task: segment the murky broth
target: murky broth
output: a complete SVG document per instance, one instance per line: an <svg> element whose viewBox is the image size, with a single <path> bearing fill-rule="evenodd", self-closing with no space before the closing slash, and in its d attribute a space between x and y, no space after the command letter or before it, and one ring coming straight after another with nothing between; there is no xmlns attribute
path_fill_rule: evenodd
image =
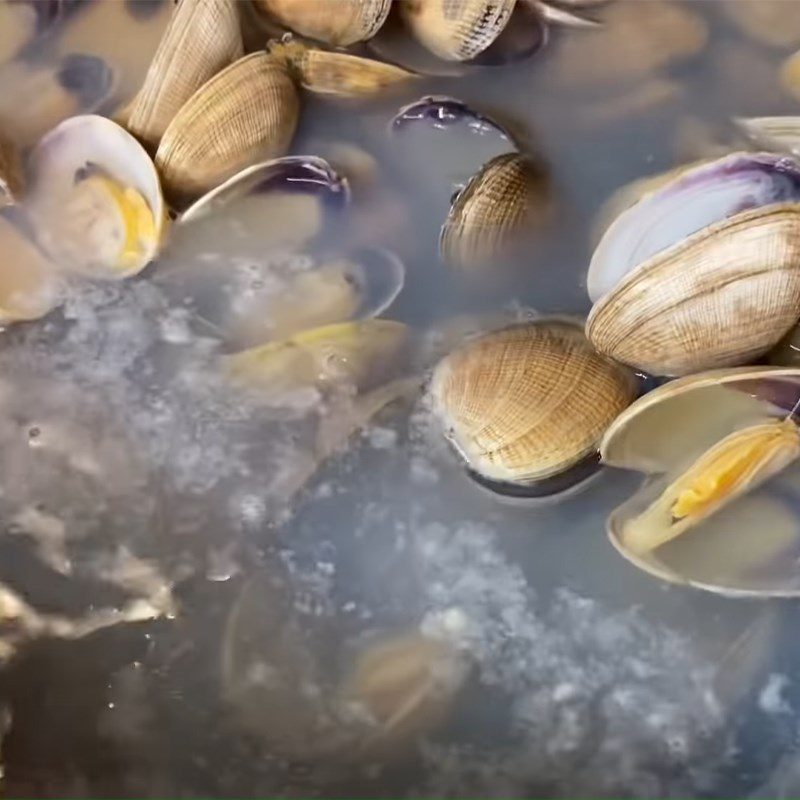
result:
<svg viewBox="0 0 800 800"><path fill-rule="evenodd" d="M640 474L605 468L574 491L545 501L499 496L473 480L434 424L422 385L436 359L472 333L543 315L587 316L586 270L597 238L596 215L614 191L628 182L687 162L750 147L733 119L796 113L798 99L780 79L783 63L800 45L800 0L778 1L780 21L764 22L756 8L768 0L613 0L601 5L559 4L603 24L594 29L550 24L547 45L526 60L418 79L376 99L342 100L305 94L291 153L321 155L349 179L352 201L347 211L322 205L301 193L239 200L214 217L178 224L156 263L126 282L71 282L62 306L41 320L7 327L0 348L0 520L2 759L4 791L10 796L350 796L533 797L794 796L800 789L797 721L800 655L792 629L795 601L731 599L657 581L619 557L605 537L605 518L641 484ZM173 5L155 0L65 2L63 17L32 40L26 3L0 5L0 129L25 151L60 120L87 111L115 117L137 93ZM488 158L507 151L512 140L536 162L547 214L521 255L473 271L441 263L438 233L451 197ZM401 139L390 123L398 110L425 95L455 96L501 126L439 125ZM302 331L372 315L409 326L367 328L380 370L362 370L358 355L330 353ZM249 383L232 354L267 338L290 343L271 358L267 383ZM242 1L252 49L266 39Z"/></svg>

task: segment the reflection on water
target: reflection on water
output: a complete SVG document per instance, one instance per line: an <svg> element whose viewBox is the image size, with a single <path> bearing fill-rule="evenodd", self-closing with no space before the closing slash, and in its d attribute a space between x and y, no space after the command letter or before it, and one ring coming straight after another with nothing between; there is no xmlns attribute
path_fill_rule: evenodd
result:
<svg viewBox="0 0 800 800"><path fill-rule="evenodd" d="M589 11L607 25L597 31L553 29L547 49L521 64L422 80L403 96L353 105L306 98L295 154L320 153L351 178L352 207L329 233L319 219L305 220L314 245L303 257L269 249L267 236L286 248L291 215L258 229L259 204L250 215L178 231L159 264L128 284L73 287L61 312L6 332L0 352L0 457L3 467L0 579L3 583L2 755L8 795L335 796L791 796L797 792L797 650L789 605L731 602L654 581L619 558L604 538L604 519L639 483L632 473L605 471L569 498L545 504L498 498L471 481L432 425L424 400L407 399L436 355L476 329L539 312L585 314L589 304L585 283L593 217L613 191L628 181L742 143L730 117L792 113L797 103L778 81L781 64L800 43L798 0L621 0ZM398 108L425 94L455 96L501 123L519 146L547 163L556 213L516 269L470 284L439 261L437 247L443 198L436 174L460 181L460 146L467 162L478 153L463 130L451 151L416 134L400 146L386 131ZM18 57L0 66L0 127L24 148L60 119L90 107L112 115L134 95L171 10L168 1L67 3L61 26L26 45L38 22L6 3L0 11L16 18L14 38L0 15L0 55ZM405 266L404 288L385 315L412 327L410 364L381 363L381 380L358 393L337 379L367 347L334 331L296 342L292 318L269 287L297 282L293 301L316 327L332 321L318 291L330 279L335 303L357 317L361 274L341 260L374 247L390 249ZM233 320L240 345L269 335L292 359L314 353L317 379L286 403L236 388L218 358L231 347L222 328ZM213 296L213 277L225 271L229 288L243 275L275 309L269 320ZM175 279L189 264L204 268L191 287ZM779 16L780 37L761 15L768 7Z"/></svg>

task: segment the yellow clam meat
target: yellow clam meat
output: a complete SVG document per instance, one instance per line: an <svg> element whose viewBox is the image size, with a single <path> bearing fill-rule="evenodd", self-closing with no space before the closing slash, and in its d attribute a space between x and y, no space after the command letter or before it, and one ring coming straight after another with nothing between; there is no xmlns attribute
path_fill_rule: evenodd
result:
<svg viewBox="0 0 800 800"><path fill-rule="evenodd" d="M800 522L792 508L800 492L800 430L793 415L800 396L800 372L797 368L746 367L700 373L663 385L632 404L610 426L600 446L604 463L651 474L652 478L608 518L608 530L612 543L629 561L660 578L725 593L779 595L800 593L800 576L794 568L795 554L800 548Z"/></svg>

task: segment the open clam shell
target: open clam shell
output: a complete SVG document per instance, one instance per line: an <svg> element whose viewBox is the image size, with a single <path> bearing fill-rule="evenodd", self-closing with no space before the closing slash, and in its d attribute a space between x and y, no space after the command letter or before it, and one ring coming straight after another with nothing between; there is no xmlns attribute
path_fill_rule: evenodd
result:
<svg viewBox="0 0 800 800"><path fill-rule="evenodd" d="M281 156L287 151L297 125L299 110L298 94L285 64L262 52L246 56L221 71L194 93L171 121L161 140L155 159L166 190L178 198L196 198L249 165L261 160Z"/></svg>
<svg viewBox="0 0 800 800"><path fill-rule="evenodd" d="M196 319L207 325L232 348L250 347L269 341L285 339L304 330L347 321L378 316L390 306L403 287L406 267L394 253L377 249L365 249L347 253L315 256L293 253L276 254L257 261L242 260L198 261L177 268L169 264L160 272L159 281L177 301L189 304Z"/></svg>
<svg viewBox="0 0 800 800"><path fill-rule="evenodd" d="M370 38L379 30L388 15L391 5L391 0L337 0L333 3L328 0L256 0L257 6L273 20L288 29L305 36L339 47L345 47Z"/></svg>
<svg viewBox="0 0 800 800"><path fill-rule="evenodd" d="M462 191L473 176L488 162L497 156L517 151L518 147L511 134L499 123L458 99L447 96L426 96L401 108L391 121L389 131L394 148L402 162L404 171L412 177L416 188L424 187L430 191L443 217L447 213L454 195Z"/></svg>
<svg viewBox="0 0 800 800"><path fill-rule="evenodd" d="M448 216L441 229L439 247L442 260L460 269L474 270L510 255L526 235L541 227L548 217L550 209L549 182L546 170L532 159L517 153L499 155L486 163L453 200Z"/></svg>
<svg viewBox="0 0 800 800"><path fill-rule="evenodd" d="M125 130L109 119L92 115L72 117L57 126L41 140L30 156L32 182L26 208L39 241L55 263L66 270L100 278L123 278L139 272L156 256L165 232L166 212L155 166L140 144Z"/></svg>
<svg viewBox="0 0 800 800"><path fill-rule="evenodd" d="M176 8L148 70L142 86L134 101L127 119L127 129L154 151L172 119L191 95L219 71L242 56L243 50L236 0L182 0Z"/></svg>
<svg viewBox="0 0 800 800"><path fill-rule="evenodd" d="M475 474L501 493L525 493L535 496L555 494L587 478L597 465L597 446L608 425L635 398L638 388L632 373L597 353L585 338L579 324L571 320L543 319L506 328L475 338L445 357L434 370L429 389L434 412L447 438Z"/></svg>
<svg viewBox="0 0 800 800"><path fill-rule="evenodd" d="M703 369L747 363L772 347L797 320L800 303L800 165L788 157L765 153L739 153L685 171L623 212L606 231L591 260L587 286L594 305L586 326L587 336L600 351L653 374L679 375Z"/></svg>
<svg viewBox="0 0 800 800"><path fill-rule="evenodd" d="M769 452L777 461L741 490L726 497L727 483L714 484L723 495L714 511L675 537L665 536L663 542L651 548L641 546L643 520L649 525L653 515L645 516L676 481L732 437L752 431L763 425L779 425L800 398L800 368L763 367L740 367L689 376L666 384L636 401L611 424L601 443L602 461L609 465L643 472L651 476L639 491L610 515L607 526L609 537L619 552L636 566L661 579L729 595L800 596L800 571L797 566L800 549L800 518L796 515L800 493L800 463L796 459L800 432L794 433L793 451L777 450ZM655 537L660 531L647 529L644 534Z"/></svg>

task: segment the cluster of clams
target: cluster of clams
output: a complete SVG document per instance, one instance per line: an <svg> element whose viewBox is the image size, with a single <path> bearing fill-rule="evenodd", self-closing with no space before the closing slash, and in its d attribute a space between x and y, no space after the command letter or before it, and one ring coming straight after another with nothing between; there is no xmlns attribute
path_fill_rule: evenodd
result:
<svg viewBox="0 0 800 800"><path fill-rule="evenodd" d="M73 116L43 136L23 160L15 143L0 138L0 230L5 256L0 275L0 322L33 320L53 309L73 280L126 278L186 247L208 248L231 216L269 221L275 241L294 256L265 276L240 263L169 264L156 279L190 286L197 317L219 334L228 350L223 363L229 375L280 404L309 391L349 402L345 424L320 429L317 456L325 456L346 434L417 383L399 377L410 334L405 324L379 318L403 287L404 266L394 253L373 248L313 251L322 229L348 225L353 195L347 174L317 155L288 155L300 118L302 90L332 96L367 97L416 80L418 58L391 64L373 57L398 48L397 27L439 62L491 63L527 54L542 45L547 22L586 23L575 11L538 0L411 0L393 5L386 0L258 0L250 8L273 39L252 53L242 39L241 10L235 0L180 0L139 90L113 121L97 115ZM435 417L474 477L501 493L522 496L558 495L596 473L603 463L656 476L608 519L614 545L636 565L663 578L730 593L800 594L800 580L789 566L800 546L800 533L787 506L800 439L793 417L800 394L800 367L752 366L771 357L800 319L800 164L791 157L800 147L774 119L744 121L746 131L777 152L739 152L672 170L620 193L588 267L587 289L593 305L586 321L547 316L465 340L433 369L428 390ZM402 107L389 124L389 140L411 165L420 146L441 148L440 171L431 188L442 208L439 255L462 274L512 257L548 217L550 195L547 171L503 126L452 97L431 96ZM671 380L650 392L648 376Z"/></svg>

